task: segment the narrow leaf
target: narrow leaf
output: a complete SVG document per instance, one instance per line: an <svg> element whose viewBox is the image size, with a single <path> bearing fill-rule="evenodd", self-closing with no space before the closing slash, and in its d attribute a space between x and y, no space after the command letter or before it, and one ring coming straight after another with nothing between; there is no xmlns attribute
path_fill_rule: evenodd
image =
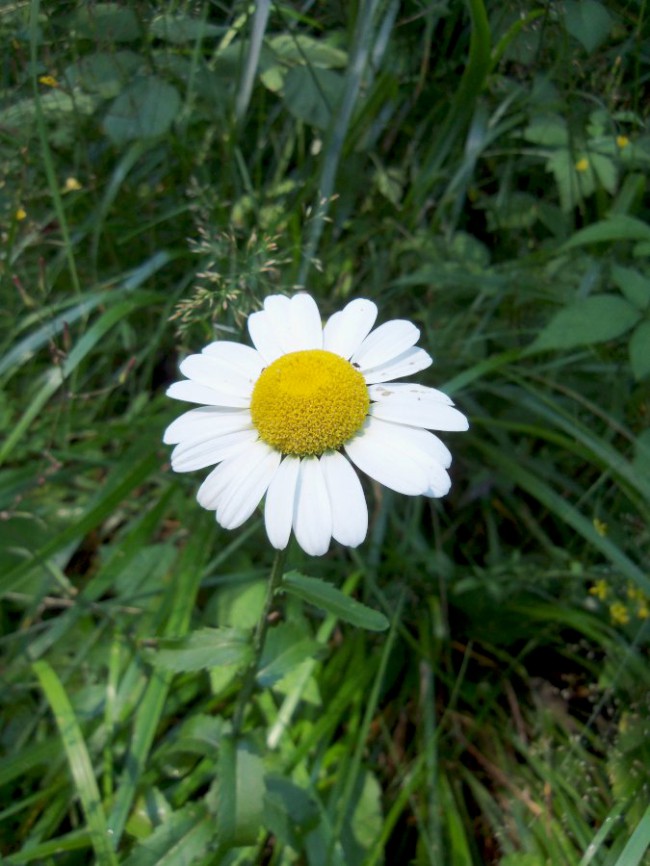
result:
<svg viewBox="0 0 650 866"><path fill-rule="evenodd" d="M249 662L251 655L250 640L248 634L238 629L230 628L203 628L184 637L160 639L158 647L152 657L153 663L158 667L168 671L177 672L195 671L214 667L234 665L243 665Z"/></svg>
<svg viewBox="0 0 650 866"><path fill-rule="evenodd" d="M88 826L99 866L117 866L117 859L111 845L111 840L100 796L91 761L82 732L63 686L54 670L44 661L33 663L33 669L39 680L46 697L54 714L76 788Z"/></svg>
<svg viewBox="0 0 650 866"><path fill-rule="evenodd" d="M295 571L284 574L281 589L333 615L346 622L373 631L382 631L388 628L389 622L384 615L343 594L340 590L322 580L305 576Z"/></svg>
<svg viewBox="0 0 650 866"><path fill-rule="evenodd" d="M527 352L555 349L566 349L595 344L618 338L635 325L639 318L639 311L626 300L617 295L603 294L593 296L570 304L556 314L541 332L529 348Z"/></svg>
<svg viewBox="0 0 650 866"><path fill-rule="evenodd" d="M561 247L562 251L589 244L603 242L611 242L620 240L635 241L650 241L650 225L636 218L623 214L615 214L606 220L596 223L578 231Z"/></svg>
<svg viewBox="0 0 650 866"><path fill-rule="evenodd" d="M631 338L629 348L630 360L633 374L638 381L650 375L650 320L645 320L636 328Z"/></svg>

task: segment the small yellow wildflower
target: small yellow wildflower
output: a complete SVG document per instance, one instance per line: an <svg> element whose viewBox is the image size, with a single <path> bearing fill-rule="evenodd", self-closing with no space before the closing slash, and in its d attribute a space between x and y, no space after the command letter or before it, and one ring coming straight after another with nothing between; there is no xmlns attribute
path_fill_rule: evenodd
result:
<svg viewBox="0 0 650 866"><path fill-rule="evenodd" d="M620 601L614 603L609 607L609 611L612 622L617 625L625 625L629 623L630 619L628 608Z"/></svg>
<svg viewBox="0 0 650 866"><path fill-rule="evenodd" d="M21 206L16 210L15 215L15 217L17 221L21 221L25 219L27 215L27 213L24 208Z"/></svg>
<svg viewBox="0 0 650 866"><path fill-rule="evenodd" d="M59 87L58 81L54 76L50 75L43 75L38 78L40 83L46 86L55 88Z"/></svg>
<svg viewBox="0 0 650 866"><path fill-rule="evenodd" d="M644 601L645 597L643 591L637 587L633 584L629 583L626 588L626 594L628 599L639 602Z"/></svg>
<svg viewBox="0 0 650 866"><path fill-rule="evenodd" d="M595 529L599 536L604 537L607 533L608 527L606 523L602 521L597 518L593 518L593 525Z"/></svg>
<svg viewBox="0 0 650 866"><path fill-rule="evenodd" d="M66 193L74 191L80 190L82 187L81 183L74 177L68 177L65 181L63 192Z"/></svg>
<svg viewBox="0 0 650 866"><path fill-rule="evenodd" d="M644 620L650 618L650 608L648 607L648 603L644 601L639 606L637 610L637 618Z"/></svg>
<svg viewBox="0 0 650 866"><path fill-rule="evenodd" d="M589 169L589 160L585 157L583 157L575 163L575 167L576 171L583 173Z"/></svg>
<svg viewBox="0 0 650 866"><path fill-rule="evenodd" d="M624 135L618 135L616 138L616 143L619 148L623 149L628 146L630 142L628 137Z"/></svg>
<svg viewBox="0 0 650 866"><path fill-rule="evenodd" d="M609 593L609 589L607 584L605 580L600 579L589 589L589 593L595 596L602 601L603 601L607 598Z"/></svg>

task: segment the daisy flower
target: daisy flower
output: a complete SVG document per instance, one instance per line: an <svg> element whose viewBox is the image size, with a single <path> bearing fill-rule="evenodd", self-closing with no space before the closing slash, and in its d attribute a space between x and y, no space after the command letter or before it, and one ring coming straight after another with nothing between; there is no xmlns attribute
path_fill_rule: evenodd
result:
<svg viewBox="0 0 650 866"><path fill-rule="evenodd" d="M333 539L352 548L362 543L368 531L368 509L356 468L388 488L404 494L440 497L449 492L451 453L431 430L466 431L468 422L442 391L420 385L394 381L428 368L433 359L416 344L421 333L413 323L393 319L373 329L378 312L373 301L354 299L322 325L317 305L311 296L302 292L290 298L279 295L267 296L262 310L248 316L248 329L254 347L221 340L186 358L179 367L186 379L172 384L166 393L173 398L201 405L178 417L165 431L164 443L175 445L170 459L174 471L185 472L216 465L199 488L197 499L204 508L215 511L218 524L230 530L242 525L253 513L263 497L265 525L270 542L277 550L286 548L292 529L300 546L310 555L323 555Z"/></svg>

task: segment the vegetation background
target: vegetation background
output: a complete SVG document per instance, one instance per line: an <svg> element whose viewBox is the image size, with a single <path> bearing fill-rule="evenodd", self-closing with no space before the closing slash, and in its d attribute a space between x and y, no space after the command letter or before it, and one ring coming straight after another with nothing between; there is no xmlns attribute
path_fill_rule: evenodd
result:
<svg viewBox="0 0 650 866"><path fill-rule="evenodd" d="M3 598L0 760L0 851L6 864L207 864L625 866L650 862L650 671L649 667L650 359L650 29L647 0L431 0L362 0L347 2L58 2L11 0L0 8L3 91L0 119L1 308L0 313L0 592ZM279 595L253 695L233 736L232 723L272 560L260 518L227 534L195 503L198 476L173 476L160 435L180 408L163 396L181 357L218 335L239 340L248 315L268 293L308 287L326 316L356 295L374 299L383 316L414 319L437 363L421 379L452 394L473 425L467 435L446 437L455 455L452 494L442 501L415 500L372 489L371 535L363 547L313 560L291 547L288 566L327 582L387 616L389 631L371 631L349 624L350 609Z"/></svg>

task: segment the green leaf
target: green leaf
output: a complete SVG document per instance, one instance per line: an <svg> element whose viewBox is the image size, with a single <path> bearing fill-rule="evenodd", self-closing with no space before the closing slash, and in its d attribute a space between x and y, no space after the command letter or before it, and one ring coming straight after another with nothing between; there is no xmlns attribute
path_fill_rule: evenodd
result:
<svg viewBox="0 0 650 866"><path fill-rule="evenodd" d="M566 147L569 142L569 137L566 122L563 118L557 115L543 115L535 118L530 123L525 129L523 135L526 140L539 145L550 147Z"/></svg>
<svg viewBox="0 0 650 866"><path fill-rule="evenodd" d="M641 310L644 310L650 306L650 278L640 273L636 269L615 265L612 268L612 277L616 285L623 293L629 302Z"/></svg>
<svg viewBox="0 0 650 866"><path fill-rule="evenodd" d="M155 17L150 25L149 30L151 36L171 43L180 44L218 36L228 28L218 26L207 22L199 18L194 18L181 13L165 13Z"/></svg>
<svg viewBox="0 0 650 866"><path fill-rule="evenodd" d="M650 225L636 218L623 214L614 214L613 216L578 231L561 247L562 251L589 244L606 242L623 241L650 241Z"/></svg>
<svg viewBox="0 0 650 866"><path fill-rule="evenodd" d="M527 351L529 352L553 349L567 349L599 343L618 338L635 325L639 318L639 311L624 299L616 295L602 294L574 302L558 312L541 332Z"/></svg>
<svg viewBox="0 0 650 866"><path fill-rule="evenodd" d="M205 854L216 834L215 821L202 804L193 803L175 812L135 849L124 862L124 866L178 866L191 863L200 856Z"/></svg>
<svg viewBox="0 0 650 866"><path fill-rule="evenodd" d="M645 320L636 328L630 340L629 349L630 361L633 373L636 379L640 380L650 375L650 320Z"/></svg>
<svg viewBox="0 0 650 866"><path fill-rule="evenodd" d="M76 788L88 826L99 866L116 866L118 861L112 848L111 839L89 753L80 727L64 688L55 671L44 660L33 663L33 669L38 678L55 718Z"/></svg>
<svg viewBox="0 0 650 866"><path fill-rule="evenodd" d="M289 70L284 80L282 96L288 109L296 118L323 130L328 127L333 113L337 111L341 103L344 87L344 78L340 73L316 67L295 66Z"/></svg>
<svg viewBox="0 0 650 866"><path fill-rule="evenodd" d="M280 590L291 594L353 625L373 631L382 631L388 628L389 623L386 617L378 611L372 609L345 595L338 589L322 580L305 576L295 571L284 574Z"/></svg>
<svg viewBox="0 0 650 866"><path fill-rule="evenodd" d="M87 91L94 92L107 99L116 97L132 78L136 70L143 65L143 59L134 52L129 50L121 50L113 53L99 52L84 57L66 69L63 76L69 87L81 87Z"/></svg>
<svg viewBox="0 0 650 866"><path fill-rule="evenodd" d="M615 866L638 866L642 861L646 852L650 846L650 807L649 805L644 814L615 863Z"/></svg>
<svg viewBox="0 0 650 866"><path fill-rule="evenodd" d="M339 48L333 46L321 39L315 39L305 34L300 34L292 32L275 35L267 40L268 45L285 63L294 64L301 64L329 68L343 68L347 65L348 59L347 53Z"/></svg>
<svg viewBox="0 0 650 866"><path fill-rule="evenodd" d="M205 628L194 632L184 637L161 639L152 659L155 666L168 671L179 672L195 671L220 666L243 665L249 662L251 655L250 638L248 633L232 628Z"/></svg>
<svg viewBox="0 0 650 866"><path fill-rule="evenodd" d="M132 41L139 38L142 34L139 20L135 10L129 6L121 6L116 3L102 2L80 6L72 18L72 27L75 35L93 39L103 43Z"/></svg>
<svg viewBox="0 0 650 866"><path fill-rule="evenodd" d="M250 845L256 842L263 826L265 790L264 767L261 758L252 752L244 742L236 744L231 736L222 738L217 778L206 796L207 807L216 814L219 840L224 847Z"/></svg>
<svg viewBox="0 0 650 866"><path fill-rule="evenodd" d="M582 44L587 52L591 53L606 40L613 26L613 19L603 4L592 0L566 0L565 7L565 18L567 31Z"/></svg>
<svg viewBox="0 0 650 866"><path fill-rule="evenodd" d="M279 625L268 632L260 665L257 675L257 679L260 685L264 687L271 686L306 660L313 657L323 647L306 633L305 629L296 624L288 622Z"/></svg>
<svg viewBox="0 0 650 866"><path fill-rule="evenodd" d="M309 791L300 787L288 779L281 776L267 776L264 817L264 823L282 843L299 850L299 838L316 825L319 815L318 805L310 796Z"/></svg>
<svg viewBox="0 0 650 866"><path fill-rule="evenodd" d="M115 145L121 145L136 139L148 139L163 135L168 132L181 107L181 99L176 87L153 75L132 84L115 99L104 118L103 127L105 132Z"/></svg>

